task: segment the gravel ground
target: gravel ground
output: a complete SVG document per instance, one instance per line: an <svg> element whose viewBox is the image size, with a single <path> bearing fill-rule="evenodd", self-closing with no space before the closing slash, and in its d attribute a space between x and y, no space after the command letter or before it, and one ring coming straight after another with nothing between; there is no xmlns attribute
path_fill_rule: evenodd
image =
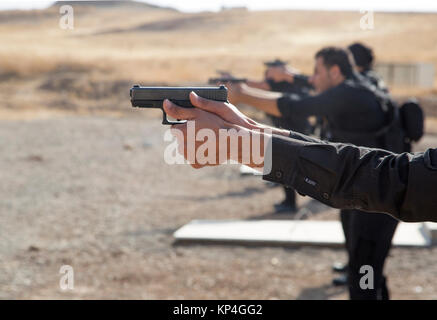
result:
<svg viewBox="0 0 437 320"><path fill-rule="evenodd" d="M272 212L272 205L282 199L281 188L272 188L256 177L241 178L235 165L196 170L182 165L169 166L164 163L163 154L166 144L163 140L164 129L159 120L132 117L72 116L60 115L44 119L24 120L0 120L0 299L67 299L74 298L125 299L347 299L346 289L332 287L330 266L335 261L344 261L346 257L342 249L304 247L286 248L232 246L226 245L174 245L172 235L176 229L193 219L218 219L268 217ZM437 299L437 248L423 249L392 249L386 270L394 299ZM66 264L74 268L75 288L69 292L60 290L60 267ZM337 219L336 211L316 204L305 198L299 198L300 203L323 209L313 219ZM437 138L429 135L419 147L437 145Z"/></svg>

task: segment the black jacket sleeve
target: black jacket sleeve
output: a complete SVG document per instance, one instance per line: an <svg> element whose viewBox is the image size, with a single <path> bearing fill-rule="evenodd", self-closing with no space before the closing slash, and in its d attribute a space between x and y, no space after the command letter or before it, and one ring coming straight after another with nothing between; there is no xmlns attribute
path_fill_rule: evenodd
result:
<svg viewBox="0 0 437 320"><path fill-rule="evenodd" d="M301 92L309 92L309 90L313 89L313 86L309 83L308 78L309 80L308 76L297 74L298 75L294 75L294 81L290 83L290 82L285 81L277 82L271 79L267 79L267 83L269 84L270 88L271 91L280 92L298 93Z"/></svg>
<svg viewBox="0 0 437 320"><path fill-rule="evenodd" d="M311 85L309 81L309 76L304 75L300 74L295 74L294 77L293 83L297 86L310 89L313 89L312 83Z"/></svg>
<svg viewBox="0 0 437 320"><path fill-rule="evenodd" d="M292 133L289 138L275 136L271 139L272 155L271 171L263 176L265 180L281 183L294 188L301 194L310 196L333 207L345 209L358 209L367 211L388 213L398 219L409 222L432 221L437 221L437 149L430 149L423 153L409 154L410 153L396 154L384 150L359 147L347 144L340 144L324 142L298 134Z"/></svg>
<svg viewBox="0 0 437 320"><path fill-rule="evenodd" d="M308 96L304 97L294 94L285 95L277 100L278 108L282 116L286 117L299 116L326 116L330 114L344 112L346 107L345 99L347 99L349 93L339 86L314 96Z"/></svg>

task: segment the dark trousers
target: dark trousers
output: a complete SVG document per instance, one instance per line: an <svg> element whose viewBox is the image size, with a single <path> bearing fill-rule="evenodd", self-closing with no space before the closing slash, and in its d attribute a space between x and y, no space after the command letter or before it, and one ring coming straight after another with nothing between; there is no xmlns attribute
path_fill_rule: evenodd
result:
<svg viewBox="0 0 437 320"><path fill-rule="evenodd" d="M293 188L285 187L284 185L285 200L287 203L294 207L296 207L296 192Z"/></svg>
<svg viewBox="0 0 437 320"><path fill-rule="evenodd" d="M389 300L389 293L387 288L386 279L383 274L383 269L385 260L388 256L392 241L398 222L399 221L388 215L380 213L370 213L357 210L340 210L341 221L346 241L346 248L349 256L348 267L348 287L351 300ZM360 273L360 268L365 265L370 265L373 269L373 289L363 289L360 285L360 281L368 272Z"/></svg>

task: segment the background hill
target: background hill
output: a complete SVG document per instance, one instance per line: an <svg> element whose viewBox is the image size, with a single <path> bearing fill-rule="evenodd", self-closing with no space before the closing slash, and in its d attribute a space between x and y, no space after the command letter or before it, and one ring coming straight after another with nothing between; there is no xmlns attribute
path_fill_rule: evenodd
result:
<svg viewBox="0 0 437 320"><path fill-rule="evenodd" d="M170 10L175 11L175 9L168 7L164 7L151 4L144 2L129 0L96 0L92 1L55 1L51 7L57 8L64 5L70 5L76 7L90 7L102 9L105 8L115 8L126 7L138 9L166 9Z"/></svg>
<svg viewBox="0 0 437 320"><path fill-rule="evenodd" d="M75 30L62 30L58 26L60 16L55 6L45 10L6 12L0 13L0 34L3 45L0 52L3 58L20 58L30 70L32 65L47 59L57 64L78 62L95 65L107 60L119 62L111 66L111 70L125 72L134 70L144 78L146 70L149 77L172 82L189 81L203 81L215 67L232 69L245 75L258 76L263 67L260 62L273 56L290 60L297 67L307 72L312 71L312 58L315 51L325 45L346 45L355 40L363 41L374 47L378 60L403 62L422 61L437 63L436 46L437 14L375 13L375 30L362 31L359 26L361 15L357 12L333 12L287 11L255 12L236 10L229 10L217 13L187 14L144 4L126 5L124 1L109 2L111 6L99 1L99 5L76 5ZM206 75L197 74L202 70Z"/></svg>
<svg viewBox="0 0 437 320"><path fill-rule="evenodd" d="M90 97L99 98L125 91L129 84L136 82L147 84L157 83L178 84L203 83L218 70L230 70L237 75L258 78L263 74L263 61L277 57L290 61L293 66L309 74L313 69L313 54L321 47L327 45L346 45L358 40L372 45L379 61L414 62L430 62L437 66L437 14L375 13L375 29L366 31L361 30L359 24L361 15L357 12L268 11L254 12L239 10L228 10L216 13L183 13L170 9L125 1L111 2L90 1L86 4L74 5L75 11L74 30L62 30L59 26L60 15L56 5L44 10L0 12L0 87L8 87L8 94L13 93L18 86L27 88L33 102L32 108L57 105L52 98L47 103L47 94L54 94L54 89L70 92L70 106L76 103L73 99ZM393 88L394 92L404 95L412 93L428 96L430 101L434 101L435 90L416 90ZM6 98L3 89L0 98L11 108L28 108L22 96L17 96L17 101ZM93 101L80 102L81 107L93 105ZM102 109L119 107L105 105L101 99ZM91 93L96 86L101 88L97 94ZM66 104L58 99L60 107L64 108Z"/></svg>

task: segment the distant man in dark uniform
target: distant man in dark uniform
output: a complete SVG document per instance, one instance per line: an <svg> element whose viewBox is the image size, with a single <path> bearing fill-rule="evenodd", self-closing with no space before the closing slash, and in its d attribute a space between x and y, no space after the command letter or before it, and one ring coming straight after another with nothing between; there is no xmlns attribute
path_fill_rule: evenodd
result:
<svg viewBox="0 0 437 320"><path fill-rule="evenodd" d="M266 72L266 81L271 91L276 92L280 92L288 94L294 94L303 97L309 96L311 91L313 88L309 82L307 76L303 75L295 75L291 81L281 80L283 81L276 81L273 79L269 78L269 68ZM308 117L304 116L286 117L279 117L271 116L272 122L275 127L282 128L305 134L310 134L312 130ZM288 212L292 213L297 212L296 195L296 191L292 188L284 186L285 199L281 202L275 205L275 213L281 213Z"/></svg>
<svg viewBox="0 0 437 320"><path fill-rule="evenodd" d="M348 46L348 50L352 53L357 71L366 79L368 80L380 90L387 92L389 91L385 84L381 77L373 70L374 56L373 50L369 47L361 43L356 42Z"/></svg>
<svg viewBox="0 0 437 320"><path fill-rule="evenodd" d="M361 43L356 42L348 46L348 49L352 54L355 64L356 71L363 77L363 80L367 80L379 90L388 94L388 89L382 79L373 71L374 55L373 50L369 47ZM346 214L341 214L341 220L346 242L346 248L348 245L350 236L350 232L348 229L350 226L350 215ZM333 267L333 271L341 273L347 273L347 264L335 263ZM333 283L336 285L347 285L347 275L342 275L333 279Z"/></svg>
<svg viewBox="0 0 437 320"><path fill-rule="evenodd" d="M313 86L308 82L309 77L299 74L293 73L294 77L276 78L275 75L274 69L282 68L292 73L292 69L289 66L285 65L281 67L271 67L267 68L264 79L259 81L255 80L247 80L246 85L252 88L259 89L287 94L293 94L302 97L309 96ZM282 128L305 134L311 134L313 130L307 116L297 116L289 117L268 115L275 127ZM298 209L296 201L297 199L295 190L289 187L284 186L285 199L279 203L274 205L275 213L296 213ZM229 73L221 72L221 76L233 78L233 76Z"/></svg>
<svg viewBox="0 0 437 320"><path fill-rule="evenodd" d="M376 92L374 87L360 75L355 73L353 69L353 60L345 49L330 47L320 50L316 55L316 62L314 74L310 80L319 94L303 98L296 95L281 95L275 96L252 90L242 85L230 87L229 98L231 102L241 102L251 105L272 115L288 117L299 116L324 116L329 122L330 141L351 143L362 146L393 150L393 146L387 144L383 136L375 136L375 132L387 125L388 115L380 97L385 95L381 92ZM383 274L383 267L391 245L391 241L397 226L397 221L393 218L375 213L367 213L357 210L347 211L341 210L341 216L344 230L348 232L346 247L349 255L348 272L348 285L351 299L388 299L388 292ZM363 264L373 265L375 274L375 290L366 291L359 288L360 269Z"/></svg>
<svg viewBox="0 0 437 320"><path fill-rule="evenodd" d="M263 89L263 86L266 90L288 94L294 94L303 97L309 96L313 87L309 82L307 76L295 73L293 77L290 78L276 79L271 76L272 72L275 68L284 68L291 71L287 64L282 67L269 67L265 73L265 78L262 83L248 82L247 85L257 88ZM312 129L307 116L279 117L269 115L274 126L278 128L282 128L305 134L310 134ZM274 206L276 213L292 213L297 212L296 193L294 189L284 186L285 199Z"/></svg>

